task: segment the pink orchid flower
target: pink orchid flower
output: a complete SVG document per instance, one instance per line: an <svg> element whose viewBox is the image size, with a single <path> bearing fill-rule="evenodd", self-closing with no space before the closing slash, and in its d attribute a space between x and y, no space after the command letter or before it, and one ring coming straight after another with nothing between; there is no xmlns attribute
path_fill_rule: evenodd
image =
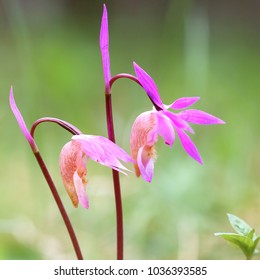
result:
<svg viewBox="0 0 260 280"><path fill-rule="evenodd" d="M199 100L199 97L185 97L178 99L169 105L163 104L159 94L158 90L154 81L141 67L134 63L134 67L137 78L154 105L154 109L143 113L137 117L132 127L130 142L131 151L133 159L136 160L135 167L136 174L139 178L140 174L146 182L151 182L154 170L154 163L156 159L156 152L154 147L159 135L164 139L165 143L171 147L173 146L176 132L184 149L188 154L191 157L201 164L203 164L202 159L195 145L185 131L192 133L194 132L189 123L204 125L220 124L224 124L225 122L214 116L202 111L194 109L183 110L178 113L173 113L168 109L179 110L186 109Z"/></svg>
<svg viewBox="0 0 260 280"><path fill-rule="evenodd" d="M68 194L69 195L74 206L77 207L79 202L84 208L89 208L89 202L86 194L85 187L87 183L86 175L87 173L86 165L89 158L103 165L107 166L125 174L127 174L123 171L130 171L123 166L119 160L122 160L126 162L133 162L133 159L122 149L114 143L106 138L101 136L85 135L82 134L73 136L71 141L64 146L60 154L60 170L63 182Z"/></svg>

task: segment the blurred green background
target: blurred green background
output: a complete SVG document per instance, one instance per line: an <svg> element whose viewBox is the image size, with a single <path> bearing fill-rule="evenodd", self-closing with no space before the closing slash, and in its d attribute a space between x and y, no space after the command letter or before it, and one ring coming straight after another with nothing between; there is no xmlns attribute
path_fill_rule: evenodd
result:
<svg viewBox="0 0 260 280"><path fill-rule="evenodd" d="M124 211L125 239L125 259L244 259L242 253L213 234L220 231L232 232L225 213L232 213L245 220L260 233L260 146L259 135L260 71L260 1L224 1L138 0L124 1L106 1L109 15L111 70L114 75L120 72L133 73L132 61L135 61L155 79L165 105L182 96L200 96L201 100L194 107L218 116L227 122L226 126L195 127L196 134L192 137L205 161L203 167L188 157L177 139L172 150L159 140L157 147L158 155L153 182L149 184L133 176L121 176ZM73 249L57 208L30 149L10 110L8 100L10 86L13 85L16 101L29 127L38 118L45 116L58 117L74 124L87 134L107 135L106 131L103 76L99 46L99 33L103 1L63 0L0 0L0 160L0 259L75 259ZM61 182L58 163L60 150L64 144L70 140L71 135L54 124L43 124L36 132L37 143L52 175L73 224L86 259L114 259L116 255L115 244L115 211L111 170L92 162L88 166L90 209L74 209ZM143 90L129 80L121 80L113 86L114 117L118 144L129 152L129 138L131 126L137 115L152 108Z"/></svg>

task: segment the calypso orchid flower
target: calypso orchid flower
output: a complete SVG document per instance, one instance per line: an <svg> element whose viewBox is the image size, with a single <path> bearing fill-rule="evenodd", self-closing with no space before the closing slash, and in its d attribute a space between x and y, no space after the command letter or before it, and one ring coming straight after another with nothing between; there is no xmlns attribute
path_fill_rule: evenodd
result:
<svg viewBox="0 0 260 280"><path fill-rule="evenodd" d="M133 162L133 159L121 148L105 137L79 134L73 136L71 141L64 146L60 154L60 171L65 188L71 199L74 206L77 207L79 202L85 209L89 207L88 199L85 190L85 186L87 182L85 177L87 172L86 167L87 160L90 158L99 163L121 172L121 173L126 174L124 171L130 171L123 166L119 160L122 160L126 162ZM10 106L17 121L34 154L38 154L40 152L32 135L28 129L20 112L15 102L12 88L11 86L10 95ZM54 122L75 133L80 133L78 129L72 125L64 121L52 118L43 118L35 122L35 124L48 121L50 122Z"/></svg>
<svg viewBox="0 0 260 280"><path fill-rule="evenodd" d="M16 119L21 130L28 142L32 150L42 172L49 187L55 201L65 224L76 254L79 260L83 260L83 256L76 236L73 228L69 218L61 200L54 183L46 166L42 158L39 150L33 137L35 129L39 123L50 121L51 122L55 122L66 129L74 133L80 133L78 129L68 123L58 119L52 118L43 118L36 121L33 125L30 132L29 131L21 114L17 106L14 98L12 86L10 90L9 100L11 109Z"/></svg>
<svg viewBox="0 0 260 280"><path fill-rule="evenodd" d="M87 173L86 165L89 158L101 164L109 167L125 174L127 174L123 171L130 171L123 166L119 160L122 160L126 162L133 162L133 159L121 148L111 141L106 138L101 136L85 135L82 134L73 136L71 141L64 145L60 154L60 170L63 182L74 206L77 207L79 202L84 208L89 208L89 202L85 191L85 187L87 183L86 175Z"/></svg>
<svg viewBox="0 0 260 280"><path fill-rule="evenodd" d="M140 174L146 182L151 182L153 175L154 167L154 163L156 159L156 152L154 147L159 135L164 139L165 143L171 147L173 146L176 132L184 149L188 154L191 157L201 164L203 163L202 159L195 145L185 131L192 133L194 132L189 123L204 125L220 124L224 124L225 122L218 118L205 112L199 110L193 109L184 110L192 105L199 100L199 97L184 97L178 99L169 105L163 104L156 85L152 78L139 66L134 62L134 67L137 79L144 89L154 106L154 109L143 113L137 117L132 127L130 140L130 144L132 156L136 163L134 163L136 174L139 178ZM168 109L179 110L183 110L178 113L173 113Z"/></svg>

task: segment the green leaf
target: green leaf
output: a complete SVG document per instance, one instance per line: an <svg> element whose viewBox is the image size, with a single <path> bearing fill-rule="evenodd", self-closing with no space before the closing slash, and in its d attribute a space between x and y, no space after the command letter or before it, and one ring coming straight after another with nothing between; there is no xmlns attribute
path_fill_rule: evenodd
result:
<svg viewBox="0 0 260 280"><path fill-rule="evenodd" d="M239 234L233 233L215 233L216 236L220 236L226 240L234 244L240 248L243 252L245 255L247 259L251 259L255 249L256 245L254 241L250 238L247 236L243 236Z"/></svg>
<svg viewBox="0 0 260 280"><path fill-rule="evenodd" d="M250 226L244 221L238 217L232 214L227 214L229 221L231 225L237 233L242 235L245 236L249 236L252 231L253 230L251 226ZM254 233L253 234L254 236Z"/></svg>
<svg viewBox="0 0 260 280"><path fill-rule="evenodd" d="M253 240L254 240L255 234L255 229L253 229L248 233L247 237L248 237Z"/></svg>
<svg viewBox="0 0 260 280"><path fill-rule="evenodd" d="M255 244L255 248L256 247L260 239L260 235L255 238L253 240Z"/></svg>

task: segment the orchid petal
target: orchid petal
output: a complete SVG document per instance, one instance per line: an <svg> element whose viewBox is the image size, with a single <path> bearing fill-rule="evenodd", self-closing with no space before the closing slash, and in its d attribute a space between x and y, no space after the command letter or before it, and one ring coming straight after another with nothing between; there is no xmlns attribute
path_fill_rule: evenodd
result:
<svg viewBox="0 0 260 280"><path fill-rule="evenodd" d="M175 135L173 127L170 119L162 113L160 112L162 111L158 111L157 114L158 124L157 133L164 139L165 143L171 147L172 147L173 144L175 139Z"/></svg>
<svg viewBox="0 0 260 280"><path fill-rule="evenodd" d="M74 173L73 178L74 184L78 198L79 202L84 208L88 209L89 207L89 203L85 189L85 187L82 181L82 178L79 177L77 170Z"/></svg>
<svg viewBox="0 0 260 280"><path fill-rule="evenodd" d="M82 147L82 149L86 155L96 162L104 162L106 158L106 156L103 147L102 147L93 141L92 142L93 138L87 138L83 140L79 140L79 139L73 137L72 139L81 143Z"/></svg>
<svg viewBox="0 0 260 280"><path fill-rule="evenodd" d="M134 62L135 63L133 63L136 75L140 83L154 104L156 104L158 107L163 108L164 106L162 102L156 85L152 78L139 66Z"/></svg>
<svg viewBox="0 0 260 280"><path fill-rule="evenodd" d="M192 105L197 102L200 98L201 97L183 97L181 98L180 98L176 100L170 105L168 106L171 108L175 110L179 110L184 109Z"/></svg>
<svg viewBox="0 0 260 280"><path fill-rule="evenodd" d="M104 73L104 77L106 89L106 91L110 92L110 78L111 80L110 65L109 46L109 39L108 24L107 11L105 3L103 7L103 12L101 24L100 35L100 47L102 59L103 69Z"/></svg>
<svg viewBox="0 0 260 280"><path fill-rule="evenodd" d="M152 158L148 158L144 149L145 146L142 146L139 150L137 160L139 169L142 176L144 180L148 181L146 182L151 182L152 180L154 169L154 159Z"/></svg>
<svg viewBox="0 0 260 280"><path fill-rule="evenodd" d="M183 129L193 134L194 134L194 131L188 123L184 120L177 114L175 114L169 111L164 111L164 113L172 122L175 128Z"/></svg>
<svg viewBox="0 0 260 280"><path fill-rule="evenodd" d="M185 151L194 159L201 164L203 164L203 162L199 153L195 145L187 134L180 129L178 128L176 128L177 133L180 139L182 145Z"/></svg>
<svg viewBox="0 0 260 280"><path fill-rule="evenodd" d="M191 110L185 110L179 113L178 115L184 120L188 122L203 125L222 124L226 123L222 120L214 116L203 111L194 109L189 109Z"/></svg>
<svg viewBox="0 0 260 280"><path fill-rule="evenodd" d="M133 160L129 154L124 151L124 150L113 142L111 141L105 137L100 136L96 136L96 140L99 144L104 146L105 148L106 146L106 151L108 151L115 156L120 159L126 162L133 162Z"/></svg>
<svg viewBox="0 0 260 280"><path fill-rule="evenodd" d="M93 160L101 164L112 168L125 174L127 174L121 170L125 170L130 171L125 167L124 167L118 159L120 159L126 162L133 162L134 160L122 149L114 143L108 139L104 137L100 136L86 135L80 134L82 135L76 135L72 137L72 139L81 143L83 152Z"/></svg>
<svg viewBox="0 0 260 280"><path fill-rule="evenodd" d="M101 136L89 135L79 134L81 135L75 135L71 138L74 140L79 140L82 144L82 148L90 152L93 154L93 150L92 153L89 147L90 143L92 149L98 151L101 149L103 154L105 150L108 155L113 155L118 158L126 162L133 162L133 160L129 154L127 153L120 147L113 142L106 138Z"/></svg>
<svg viewBox="0 0 260 280"><path fill-rule="evenodd" d="M11 109L17 121L19 126L32 149L34 153L36 153L38 152L38 148L34 139L31 135L20 112L17 106L14 98L13 91L12 87L11 86L9 100Z"/></svg>

